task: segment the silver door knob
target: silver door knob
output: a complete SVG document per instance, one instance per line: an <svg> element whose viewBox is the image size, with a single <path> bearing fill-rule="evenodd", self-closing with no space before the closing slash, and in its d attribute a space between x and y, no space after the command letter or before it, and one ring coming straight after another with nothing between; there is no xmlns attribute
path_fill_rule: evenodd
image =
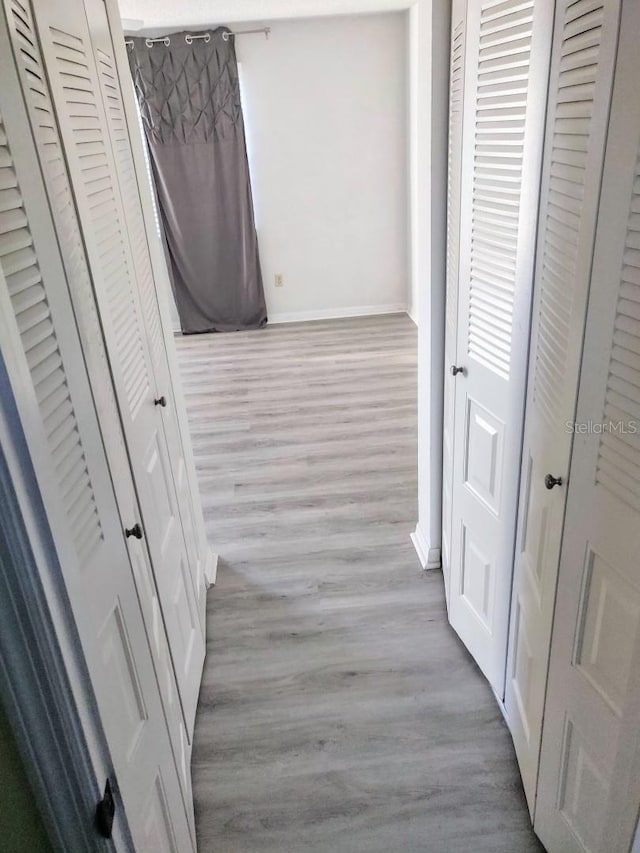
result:
<svg viewBox="0 0 640 853"><path fill-rule="evenodd" d="M460 366L453 365L450 367L450 371L453 376L455 376L460 373L464 373L464 367Z"/></svg>

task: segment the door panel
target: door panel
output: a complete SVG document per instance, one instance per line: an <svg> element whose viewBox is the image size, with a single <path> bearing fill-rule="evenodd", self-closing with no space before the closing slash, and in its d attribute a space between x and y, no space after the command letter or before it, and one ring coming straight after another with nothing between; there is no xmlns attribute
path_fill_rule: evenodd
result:
<svg viewBox="0 0 640 853"><path fill-rule="evenodd" d="M640 235L640 102L636 96L640 71L640 5L624 2L601 199L599 208L576 421L587 426L574 439L552 640L534 827L549 849L595 853L626 853L632 844L640 798L640 753L637 736L640 725L640 581L638 569L640 546Z"/></svg>
<svg viewBox="0 0 640 853"><path fill-rule="evenodd" d="M468 405L464 471L464 482L467 488L495 514L500 510L500 490L502 479L502 462L504 439L504 424L496 419L490 411L469 397L467 401Z"/></svg>
<svg viewBox="0 0 640 853"><path fill-rule="evenodd" d="M119 746L122 752L113 756L117 762L130 760L136 749L147 719L147 713L140 685L140 679L135 660L135 655L131 648L127 634L125 621L120 603L116 602L97 633L97 642L101 651L105 674L112 686L108 716L120 733Z"/></svg>
<svg viewBox="0 0 640 853"><path fill-rule="evenodd" d="M495 568L492 564L489 554L491 550L491 543L484 542L480 537L473 539L473 532L463 527L463 540L460 591L466 605L485 630L490 631L493 619L494 593L493 585L495 578Z"/></svg>
<svg viewBox="0 0 640 853"><path fill-rule="evenodd" d="M82 2L77 1L39 5L35 16L41 47L48 70L53 103L66 155L69 173L82 228L101 323L104 335L141 510L143 525L158 588L166 630L188 732L192 731L205 646L195 604L193 586L189 590L189 604L184 613L176 613L175 582L180 574L185 545L179 517L160 408L153 404L158 394L142 318L141 297L129 243L128 226L123 210L112 147ZM163 460L163 477L145 467L149 446L155 436L159 458ZM171 508L163 521L155 512L158 501ZM192 626L189 640L185 644L182 627L190 621Z"/></svg>
<svg viewBox="0 0 640 853"><path fill-rule="evenodd" d="M162 778L159 774L149 792L143 815L143 822L145 830L143 850L156 851L160 853L179 853L172 827L165 818L167 802Z"/></svg>
<svg viewBox="0 0 640 853"><path fill-rule="evenodd" d="M550 0L502 0L498 2L470 3L467 8L460 217L459 285L455 365L464 369L452 379L455 385L449 616L451 622L500 698L503 692L525 386L535 222L529 213L538 203L545 93L547 84L553 4Z"/></svg>
<svg viewBox="0 0 640 853"><path fill-rule="evenodd" d="M183 850L193 849L148 643L112 486L50 214L29 132L28 119L21 100L5 24L5 9L0 7L0 54L3 58L3 87L0 93L0 275L0 343L28 445L87 664L130 829L136 844L142 843L140 815L144 804L141 794L160 773L166 781L167 809L164 818ZM14 0L6 8L20 32L25 51L35 45L23 5Z"/></svg>
<svg viewBox="0 0 640 853"><path fill-rule="evenodd" d="M532 335L523 455L505 704L530 809L534 808L547 667L567 485L545 489L545 474L567 479L573 435L568 425L574 416L597 212L618 33L620 0L565 0L557 6L550 84L534 294Z"/></svg>

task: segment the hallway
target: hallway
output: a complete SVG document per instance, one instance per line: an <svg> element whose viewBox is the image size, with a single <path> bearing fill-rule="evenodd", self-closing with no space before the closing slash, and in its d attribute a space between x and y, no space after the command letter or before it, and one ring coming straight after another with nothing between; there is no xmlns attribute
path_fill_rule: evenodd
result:
<svg viewBox="0 0 640 853"><path fill-rule="evenodd" d="M409 537L416 521L416 327L405 314L274 326L254 332L176 338L209 539L220 552L218 580L208 599L208 648L195 733L193 776L200 853L369 853L424 851L435 853L527 853L542 850L531 831L510 737L489 687L446 622L441 572L422 572Z"/></svg>

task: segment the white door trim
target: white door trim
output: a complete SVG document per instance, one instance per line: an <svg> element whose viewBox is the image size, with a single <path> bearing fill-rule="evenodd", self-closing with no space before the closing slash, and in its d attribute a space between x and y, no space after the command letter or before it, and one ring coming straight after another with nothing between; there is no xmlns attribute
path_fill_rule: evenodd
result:
<svg viewBox="0 0 640 853"><path fill-rule="evenodd" d="M442 472L444 335L446 244L449 67L451 0L416 0L410 7L408 26L409 70L409 110L410 178L411 289L417 296L418 340L418 523L412 540L425 569L440 566L442 510Z"/></svg>

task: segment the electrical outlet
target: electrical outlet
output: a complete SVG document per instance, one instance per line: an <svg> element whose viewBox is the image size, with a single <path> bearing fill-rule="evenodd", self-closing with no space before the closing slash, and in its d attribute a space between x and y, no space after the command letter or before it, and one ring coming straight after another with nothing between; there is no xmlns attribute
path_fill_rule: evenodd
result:
<svg viewBox="0 0 640 853"><path fill-rule="evenodd" d="M275 273L275 286L278 287L282 287L284 283L284 278L282 274L277 273L276 275Z"/></svg>

